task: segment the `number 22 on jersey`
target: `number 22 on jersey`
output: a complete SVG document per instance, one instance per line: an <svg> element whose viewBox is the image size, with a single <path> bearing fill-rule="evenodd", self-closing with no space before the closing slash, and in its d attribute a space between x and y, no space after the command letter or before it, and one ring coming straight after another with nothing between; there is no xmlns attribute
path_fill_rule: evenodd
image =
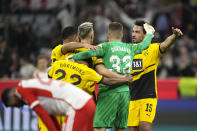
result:
<svg viewBox="0 0 197 131"><path fill-rule="evenodd" d="M55 80L61 80L65 78L66 77L66 73L65 70L59 69L57 70L56 70L55 74L60 74L60 76ZM82 79L81 78L80 76L76 74L72 74L70 77L70 79L74 79L78 80L70 84L76 85L80 84Z"/></svg>

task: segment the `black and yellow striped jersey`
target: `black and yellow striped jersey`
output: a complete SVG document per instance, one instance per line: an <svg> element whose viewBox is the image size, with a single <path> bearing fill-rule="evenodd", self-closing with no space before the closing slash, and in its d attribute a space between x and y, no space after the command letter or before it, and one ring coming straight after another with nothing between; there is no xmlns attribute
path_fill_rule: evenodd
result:
<svg viewBox="0 0 197 131"><path fill-rule="evenodd" d="M130 88L131 100L135 100L147 98L157 98L157 81L156 76L157 68L159 61L159 60L162 55L159 46L160 43L152 43L149 47L140 54L134 56L134 57L132 65L131 73L133 76L133 82L130 86Z"/></svg>

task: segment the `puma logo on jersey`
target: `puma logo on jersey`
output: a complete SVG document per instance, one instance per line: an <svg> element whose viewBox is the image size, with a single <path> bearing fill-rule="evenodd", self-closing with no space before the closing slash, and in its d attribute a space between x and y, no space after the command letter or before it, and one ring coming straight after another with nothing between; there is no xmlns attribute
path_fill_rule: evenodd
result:
<svg viewBox="0 0 197 131"><path fill-rule="evenodd" d="M147 113L146 115L150 117L149 113L148 115Z"/></svg>

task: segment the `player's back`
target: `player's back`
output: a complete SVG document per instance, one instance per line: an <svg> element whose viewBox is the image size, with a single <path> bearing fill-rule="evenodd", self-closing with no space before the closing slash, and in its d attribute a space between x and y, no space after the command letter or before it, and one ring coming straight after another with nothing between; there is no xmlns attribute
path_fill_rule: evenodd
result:
<svg viewBox="0 0 197 131"><path fill-rule="evenodd" d="M86 48L81 48L73 50L70 51L65 54L62 53L61 49L63 45L61 44L59 44L59 45L55 47L52 51L51 55L52 65L55 61L64 60L68 60L69 56L71 56L79 52L87 50Z"/></svg>
<svg viewBox="0 0 197 131"><path fill-rule="evenodd" d="M132 51L131 46L128 45L128 44L118 41L114 41L110 42L107 42L100 45L98 46L101 46L101 55L103 50L103 55L102 55L105 67L108 69L109 69L122 75L131 73L130 72L131 66L131 55ZM115 86L109 86L101 84L100 83L99 93L103 93L104 94L110 92L116 92L129 91L128 85L126 84Z"/></svg>
<svg viewBox="0 0 197 131"><path fill-rule="evenodd" d="M130 70L131 64L131 55L132 51L129 45L125 43L118 41L114 41L110 42L107 42L102 44L102 46L104 46L105 53L103 57L103 60L106 68L111 69L116 72L120 74L128 74Z"/></svg>
<svg viewBox="0 0 197 131"><path fill-rule="evenodd" d="M50 105L45 102L47 102L55 104L56 108L59 107L60 109L58 110L62 110L62 108L65 102L70 104L73 107L77 109L80 109L91 97L91 96L82 90L71 84L65 82L49 79L31 79L29 80L25 80L21 81L20 85L18 89L19 94L23 95L22 96L30 94L29 97L31 97L32 93L34 96L34 97L38 98L41 102L45 107L50 106ZM31 103L30 102L31 107L35 101L33 103L33 96L32 98L29 98Z"/></svg>
<svg viewBox="0 0 197 131"><path fill-rule="evenodd" d="M79 64L77 63L64 60L60 60L62 61L56 61L52 66L50 70L49 75L50 77L57 80L61 80L72 84L75 85L80 88L86 91L87 91L87 90L83 88L88 87L85 85L89 83L87 82L92 82L93 85L95 81L96 82L99 82L102 78L102 76L98 75L94 70L89 68L85 65L83 64ZM88 89L88 93L89 92L91 92L91 89ZM93 88L92 91L94 91L94 87L91 88Z"/></svg>

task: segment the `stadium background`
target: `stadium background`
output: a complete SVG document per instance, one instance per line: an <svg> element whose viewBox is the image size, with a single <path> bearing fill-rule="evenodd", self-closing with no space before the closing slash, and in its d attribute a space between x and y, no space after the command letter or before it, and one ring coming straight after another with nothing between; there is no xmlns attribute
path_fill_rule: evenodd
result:
<svg viewBox="0 0 197 131"><path fill-rule="evenodd" d="M50 59L51 49L58 43L60 43L60 34L62 29L67 26L72 25L77 27L81 22L89 21L94 23L95 35L95 45L106 40L107 25L113 21L120 21L124 26L124 42L131 42L131 29L136 18L142 18L153 25L156 30L154 41L163 41L167 36L171 34L171 27L173 26L182 29L184 36L180 39L176 41L173 47L169 49L161 59L158 69L158 91L159 99L156 118L153 127L153 131L172 130L182 131L191 130L197 130L197 57L197 9L197 0L1 0L0 3L0 83L0 92L4 87L16 86L18 80L23 79L31 78L37 67L37 56L41 55L45 55ZM37 127L35 114L26 107L19 109L4 108L0 103L0 130L35 130Z"/></svg>

